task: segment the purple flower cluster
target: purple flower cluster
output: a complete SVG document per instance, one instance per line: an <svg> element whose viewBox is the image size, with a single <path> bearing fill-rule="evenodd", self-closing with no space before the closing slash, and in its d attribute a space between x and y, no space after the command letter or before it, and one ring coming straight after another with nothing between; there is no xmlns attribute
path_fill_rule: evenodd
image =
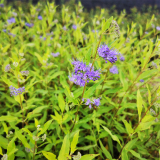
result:
<svg viewBox="0 0 160 160"><path fill-rule="evenodd" d="M143 83L145 81L142 79L139 81Z"/></svg>
<svg viewBox="0 0 160 160"><path fill-rule="evenodd" d="M72 27L75 31L77 28L78 27L74 24L73 23Z"/></svg>
<svg viewBox="0 0 160 160"><path fill-rule="evenodd" d="M4 5L5 4L0 4L0 8L1 6L3 9Z"/></svg>
<svg viewBox="0 0 160 160"><path fill-rule="evenodd" d="M42 16L39 15L38 18L38 20L42 20Z"/></svg>
<svg viewBox="0 0 160 160"><path fill-rule="evenodd" d="M21 74L27 76L29 75L29 71L21 71Z"/></svg>
<svg viewBox="0 0 160 160"><path fill-rule="evenodd" d="M76 85L85 86L86 80L88 84L90 80L93 80L94 81L98 79L99 77L100 79L100 74L99 70L94 71L94 67L91 68L91 64L87 65L85 63L78 61L73 61L72 63L74 66L74 74L73 72L71 77L69 76L70 81L74 82Z"/></svg>
<svg viewBox="0 0 160 160"><path fill-rule="evenodd" d="M11 68L9 63L7 66L6 64L5 71L6 72L10 71Z"/></svg>
<svg viewBox="0 0 160 160"><path fill-rule="evenodd" d="M22 94L24 91L25 93L25 87L21 87L17 89L11 85L9 88L11 93L9 94L12 96L16 96Z"/></svg>
<svg viewBox="0 0 160 160"><path fill-rule="evenodd" d="M114 65L109 69L111 73L116 74L118 74L118 68Z"/></svg>
<svg viewBox="0 0 160 160"><path fill-rule="evenodd" d="M50 54L54 57L57 57L61 54L58 52L56 53L52 53Z"/></svg>
<svg viewBox="0 0 160 160"><path fill-rule="evenodd" d="M13 37L17 36L16 35L12 33L9 33L7 34Z"/></svg>
<svg viewBox="0 0 160 160"><path fill-rule="evenodd" d="M160 27L158 26L155 28L159 31L160 31Z"/></svg>
<svg viewBox="0 0 160 160"><path fill-rule="evenodd" d="M11 17L13 18L11 18L6 21L10 24L17 22L15 20L15 18Z"/></svg>
<svg viewBox="0 0 160 160"><path fill-rule="evenodd" d="M115 63L117 61L117 57L118 53L117 54L116 50L111 49L106 45L101 45L98 49L99 56L105 59L107 64L107 60L111 62L111 63Z"/></svg>
<svg viewBox="0 0 160 160"><path fill-rule="evenodd" d="M100 104L100 98L96 99L92 99L94 100L87 99L85 104L90 106L89 107L91 110L92 106L93 105L98 107ZM84 101L84 99L81 100Z"/></svg>
<svg viewBox="0 0 160 160"><path fill-rule="evenodd" d="M26 22L25 24L26 26L31 28L32 26L33 28L33 23L31 23L31 24Z"/></svg>

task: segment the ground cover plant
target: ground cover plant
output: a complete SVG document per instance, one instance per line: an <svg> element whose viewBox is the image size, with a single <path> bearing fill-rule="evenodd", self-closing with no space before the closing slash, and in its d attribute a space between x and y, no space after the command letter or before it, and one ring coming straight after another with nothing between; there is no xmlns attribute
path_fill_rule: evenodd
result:
<svg viewBox="0 0 160 160"><path fill-rule="evenodd" d="M24 11L22 6L14 8L1 1L0 6L0 68L0 154L2 160L42 159L55 160L102 160L106 159L113 160L130 160L135 159L146 160L158 160L160 152L160 130L159 124L160 102L159 73L160 69L159 64L159 50L160 46L159 35L160 30L159 23L155 14L143 22L129 20L130 15L126 15L124 10L120 15L109 16L107 10L103 9L98 10L95 14L83 12L83 7L80 2L72 8L69 5L57 6L53 3L46 2L45 4L39 3L34 6L30 4L30 7ZM141 16L145 18L145 16L138 14L134 20L138 20Z"/></svg>

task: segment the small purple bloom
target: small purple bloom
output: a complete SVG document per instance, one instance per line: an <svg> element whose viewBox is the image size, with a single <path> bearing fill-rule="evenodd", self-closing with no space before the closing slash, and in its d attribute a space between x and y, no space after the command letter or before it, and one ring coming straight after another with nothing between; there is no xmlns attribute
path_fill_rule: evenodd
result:
<svg viewBox="0 0 160 160"><path fill-rule="evenodd" d="M160 31L160 27L158 26L155 28L159 31Z"/></svg>
<svg viewBox="0 0 160 160"><path fill-rule="evenodd" d="M5 71L6 72L10 71L11 68L9 63L7 66L6 64Z"/></svg>
<svg viewBox="0 0 160 160"><path fill-rule="evenodd" d="M21 74L27 76L29 75L29 71L21 71Z"/></svg>
<svg viewBox="0 0 160 160"><path fill-rule="evenodd" d="M2 31L6 33L8 31L6 29L2 29L4 30Z"/></svg>
<svg viewBox="0 0 160 160"><path fill-rule="evenodd" d="M78 27L74 24L73 23L72 27L75 31L77 28Z"/></svg>
<svg viewBox="0 0 160 160"><path fill-rule="evenodd" d="M92 30L93 34L94 32L95 34L95 30ZM98 30L96 30L96 31L98 34Z"/></svg>
<svg viewBox="0 0 160 160"><path fill-rule="evenodd" d="M144 82L143 78L142 80L141 78L140 82Z"/></svg>
<svg viewBox="0 0 160 160"><path fill-rule="evenodd" d="M38 9L37 7L36 11L40 11L39 7Z"/></svg>
<svg viewBox="0 0 160 160"><path fill-rule="evenodd" d="M25 93L25 87L21 87L17 89L11 85L9 88L11 93L9 94L12 96L16 96L22 94L24 91Z"/></svg>
<svg viewBox="0 0 160 160"><path fill-rule="evenodd" d="M42 20L42 16L39 15L38 18L40 20Z"/></svg>
<svg viewBox="0 0 160 160"><path fill-rule="evenodd" d="M15 18L11 17L13 18L11 18L6 21L10 24L17 22L15 20Z"/></svg>
<svg viewBox="0 0 160 160"><path fill-rule="evenodd" d="M40 36L40 38L42 38L45 42L46 38L47 37Z"/></svg>
<svg viewBox="0 0 160 160"><path fill-rule="evenodd" d="M56 53L52 53L50 54L54 57L57 57L61 54L58 52Z"/></svg>
<svg viewBox="0 0 160 160"><path fill-rule="evenodd" d="M118 74L118 68L114 65L109 69L111 73L116 74Z"/></svg>
<svg viewBox="0 0 160 160"><path fill-rule="evenodd" d="M7 34L13 37L15 37L17 35L10 33Z"/></svg>
<svg viewBox="0 0 160 160"><path fill-rule="evenodd" d="M94 100L88 99L87 98L85 105L89 105L90 110L92 108L92 104L93 105L98 107L100 104L100 98L96 99L92 99ZM83 100L84 102L84 99Z"/></svg>
<svg viewBox="0 0 160 160"><path fill-rule="evenodd" d="M91 103L90 99L87 99L86 103L84 104L89 105Z"/></svg>
<svg viewBox="0 0 160 160"><path fill-rule="evenodd" d="M31 24L26 22L25 25L28 27L33 27L33 23L31 23Z"/></svg>
<svg viewBox="0 0 160 160"><path fill-rule="evenodd" d="M120 58L121 61L124 61L125 60L124 56L121 55Z"/></svg>
<svg viewBox="0 0 160 160"><path fill-rule="evenodd" d="M1 6L3 9L4 5L5 4L0 4L0 8Z"/></svg>
<svg viewBox="0 0 160 160"><path fill-rule="evenodd" d="M95 106L99 106L100 104L100 98L96 99L94 99L94 104Z"/></svg>
<svg viewBox="0 0 160 160"><path fill-rule="evenodd" d="M67 30L66 26L63 26L63 30L66 31Z"/></svg>
<svg viewBox="0 0 160 160"><path fill-rule="evenodd" d="M116 50L111 49L106 45L101 45L98 49L99 56L105 59L107 64L107 60L111 62L111 63L115 63L117 61L117 57L118 53L117 54Z"/></svg>

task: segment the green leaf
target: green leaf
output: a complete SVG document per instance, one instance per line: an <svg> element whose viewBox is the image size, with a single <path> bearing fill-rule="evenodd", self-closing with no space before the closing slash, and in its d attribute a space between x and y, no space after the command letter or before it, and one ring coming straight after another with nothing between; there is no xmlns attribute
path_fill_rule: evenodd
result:
<svg viewBox="0 0 160 160"><path fill-rule="evenodd" d="M80 160L91 160L98 156L100 154L87 154L89 155L85 155L80 158Z"/></svg>
<svg viewBox="0 0 160 160"><path fill-rule="evenodd" d="M48 83L53 79L60 75L61 75L65 73L64 71L60 71L53 74L53 75L49 77L47 81Z"/></svg>
<svg viewBox="0 0 160 160"><path fill-rule="evenodd" d="M27 141L25 137L26 136L24 136L20 133L22 133L21 129L20 131L15 132L16 135L19 140L21 140L22 144L27 148L30 148L30 146Z"/></svg>
<svg viewBox="0 0 160 160"><path fill-rule="evenodd" d="M14 154L18 149L15 148L15 143L14 142L16 138L15 136L13 139L12 137L12 139L9 143L7 149L8 160L14 160L15 159L15 155Z"/></svg>
<svg viewBox="0 0 160 160"><path fill-rule="evenodd" d="M8 128L5 122L2 122L2 124L4 128L4 130L8 136Z"/></svg>
<svg viewBox="0 0 160 160"><path fill-rule="evenodd" d="M37 129L38 124L38 120L35 118L34 117L35 122L35 126Z"/></svg>
<svg viewBox="0 0 160 160"><path fill-rule="evenodd" d="M67 134L64 138L62 146L58 157L58 160L67 160L67 157L69 154L70 143L69 138L69 134Z"/></svg>
<svg viewBox="0 0 160 160"><path fill-rule="evenodd" d="M23 102L24 98L23 94L21 94L17 96L14 96L14 98L21 106L21 102Z"/></svg>
<svg viewBox="0 0 160 160"><path fill-rule="evenodd" d="M139 120L141 119L142 105L142 99L139 89L137 92L137 106L138 110Z"/></svg>
<svg viewBox="0 0 160 160"><path fill-rule="evenodd" d="M126 144L125 149L129 151L136 143L136 141L139 139L137 138L135 139L134 139L130 141Z"/></svg>
<svg viewBox="0 0 160 160"><path fill-rule="evenodd" d="M71 154L73 154L76 150L76 146L78 142L79 134L79 129L75 134L71 143Z"/></svg>
<svg viewBox="0 0 160 160"><path fill-rule="evenodd" d="M125 80L126 77L124 76L128 74L124 74L124 73L120 67L119 72L120 80L123 86L124 90L127 90L128 88L128 84L126 78Z"/></svg>
<svg viewBox="0 0 160 160"><path fill-rule="evenodd" d="M113 140L118 142L120 145L121 146L119 139L116 135L113 135L109 129L107 127L103 126L102 126L107 133L111 136Z"/></svg>
<svg viewBox="0 0 160 160"><path fill-rule="evenodd" d="M130 124L125 120L123 120L123 124L124 123L128 134L131 135L129 134L133 133L133 130Z"/></svg>
<svg viewBox="0 0 160 160"><path fill-rule="evenodd" d="M141 157L139 153L137 153L133 150L131 150L129 151L133 154L132 155L141 160L146 160L146 159Z"/></svg>
<svg viewBox="0 0 160 160"><path fill-rule="evenodd" d="M47 129L48 129L50 125L53 120L51 120L47 121L44 125L44 126L40 132L39 131L38 136L42 135L41 134L45 133Z"/></svg>
<svg viewBox="0 0 160 160"><path fill-rule="evenodd" d="M112 160L112 157L108 150L104 147L100 139L99 138L99 142L102 150L106 157L107 158L110 160Z"/></svg>
<svg viewBox="0 0 160 160"><path fill-rule="evenodd" d="M63 114L65 107L65 102L63 97L61 93L60 93L58 97L58 100L59 106Z"/></svg>
<svg viewBox="0 0 160 160"><path fill-rule="evenodd" d="M150 106L151 104L151 93L149 89L148 84L146 84L148 91L148 100Z"/></svg>
<svg viewBox="0 0 160 160"><path fill-rule="evenodd" d="M56 154L55 156L54 154L50 152L42 151L42 153L47 159L48 160L57 160L56 158Z"/></svg>
<svg viewBox="0 0 160 160"><path fill-rule="evenodd" d="M17 117L9 116L1 116L0 119L0 121L4 121L11 122L18 120L18 118Z"/></svg>
<svg viewBox="0 0 160 160"><path fill-rule="evenodd" d="M5 148L3 149L7 149L8 144L8 140L2 136L0 134L0 147Z"/></svg>
<svg viewBox="0 0 160 160"><path fill-rule="evenodd" d="M1 146L0 149L0 155L3 155Z"/></svg>
<svg viewBox="0 0 160 160"><path fill-rule="evenodd" d="M123 148L122 155L122 160L129 160L128 157L127 153L128 151L124 149Z"/></svg>
<svg viewBox="0 0 160 160"><path fill-rule="evenodd" d="M94 145L90 145L82 147L77 147L78 150L90 150L88 149L93 148L97 146L95 143Z"/></svg>
<svg viewBox="0 0 160 160"><path fill-rule="evenodd" d="M103 79L101 80L97 83L96 83L91 87L84 93L84 98L88 98L93 95L96 89L103 81Z"/></svg>

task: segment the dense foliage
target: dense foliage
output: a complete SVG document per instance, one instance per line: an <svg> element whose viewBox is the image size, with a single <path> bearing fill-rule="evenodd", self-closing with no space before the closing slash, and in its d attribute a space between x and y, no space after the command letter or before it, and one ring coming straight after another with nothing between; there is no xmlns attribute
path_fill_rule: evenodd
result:
<svg viewBox="0 0 160 160"><path fill-rule="evenodd" d="M56 160L93 160L115 159L130 160L135 159L146 160L158 160L160 153L160 115L160 97L159 80L160 74L159 57L160 45L159 36L160 30L157 11L154 15L150 15L150 12L142 14L135 12L136 8L133 8L131 14L126 15L124 10L119 16L116 11L111 14L109 10L97 8L97 11L85 12L80 2L74 6L69 5L57 6L52 3L43 4L39 3L35 6L31 5L25 7L19 5L14 8L2 2L0 4L0 75L0 154L3 160L41 159Z"/></svg>

